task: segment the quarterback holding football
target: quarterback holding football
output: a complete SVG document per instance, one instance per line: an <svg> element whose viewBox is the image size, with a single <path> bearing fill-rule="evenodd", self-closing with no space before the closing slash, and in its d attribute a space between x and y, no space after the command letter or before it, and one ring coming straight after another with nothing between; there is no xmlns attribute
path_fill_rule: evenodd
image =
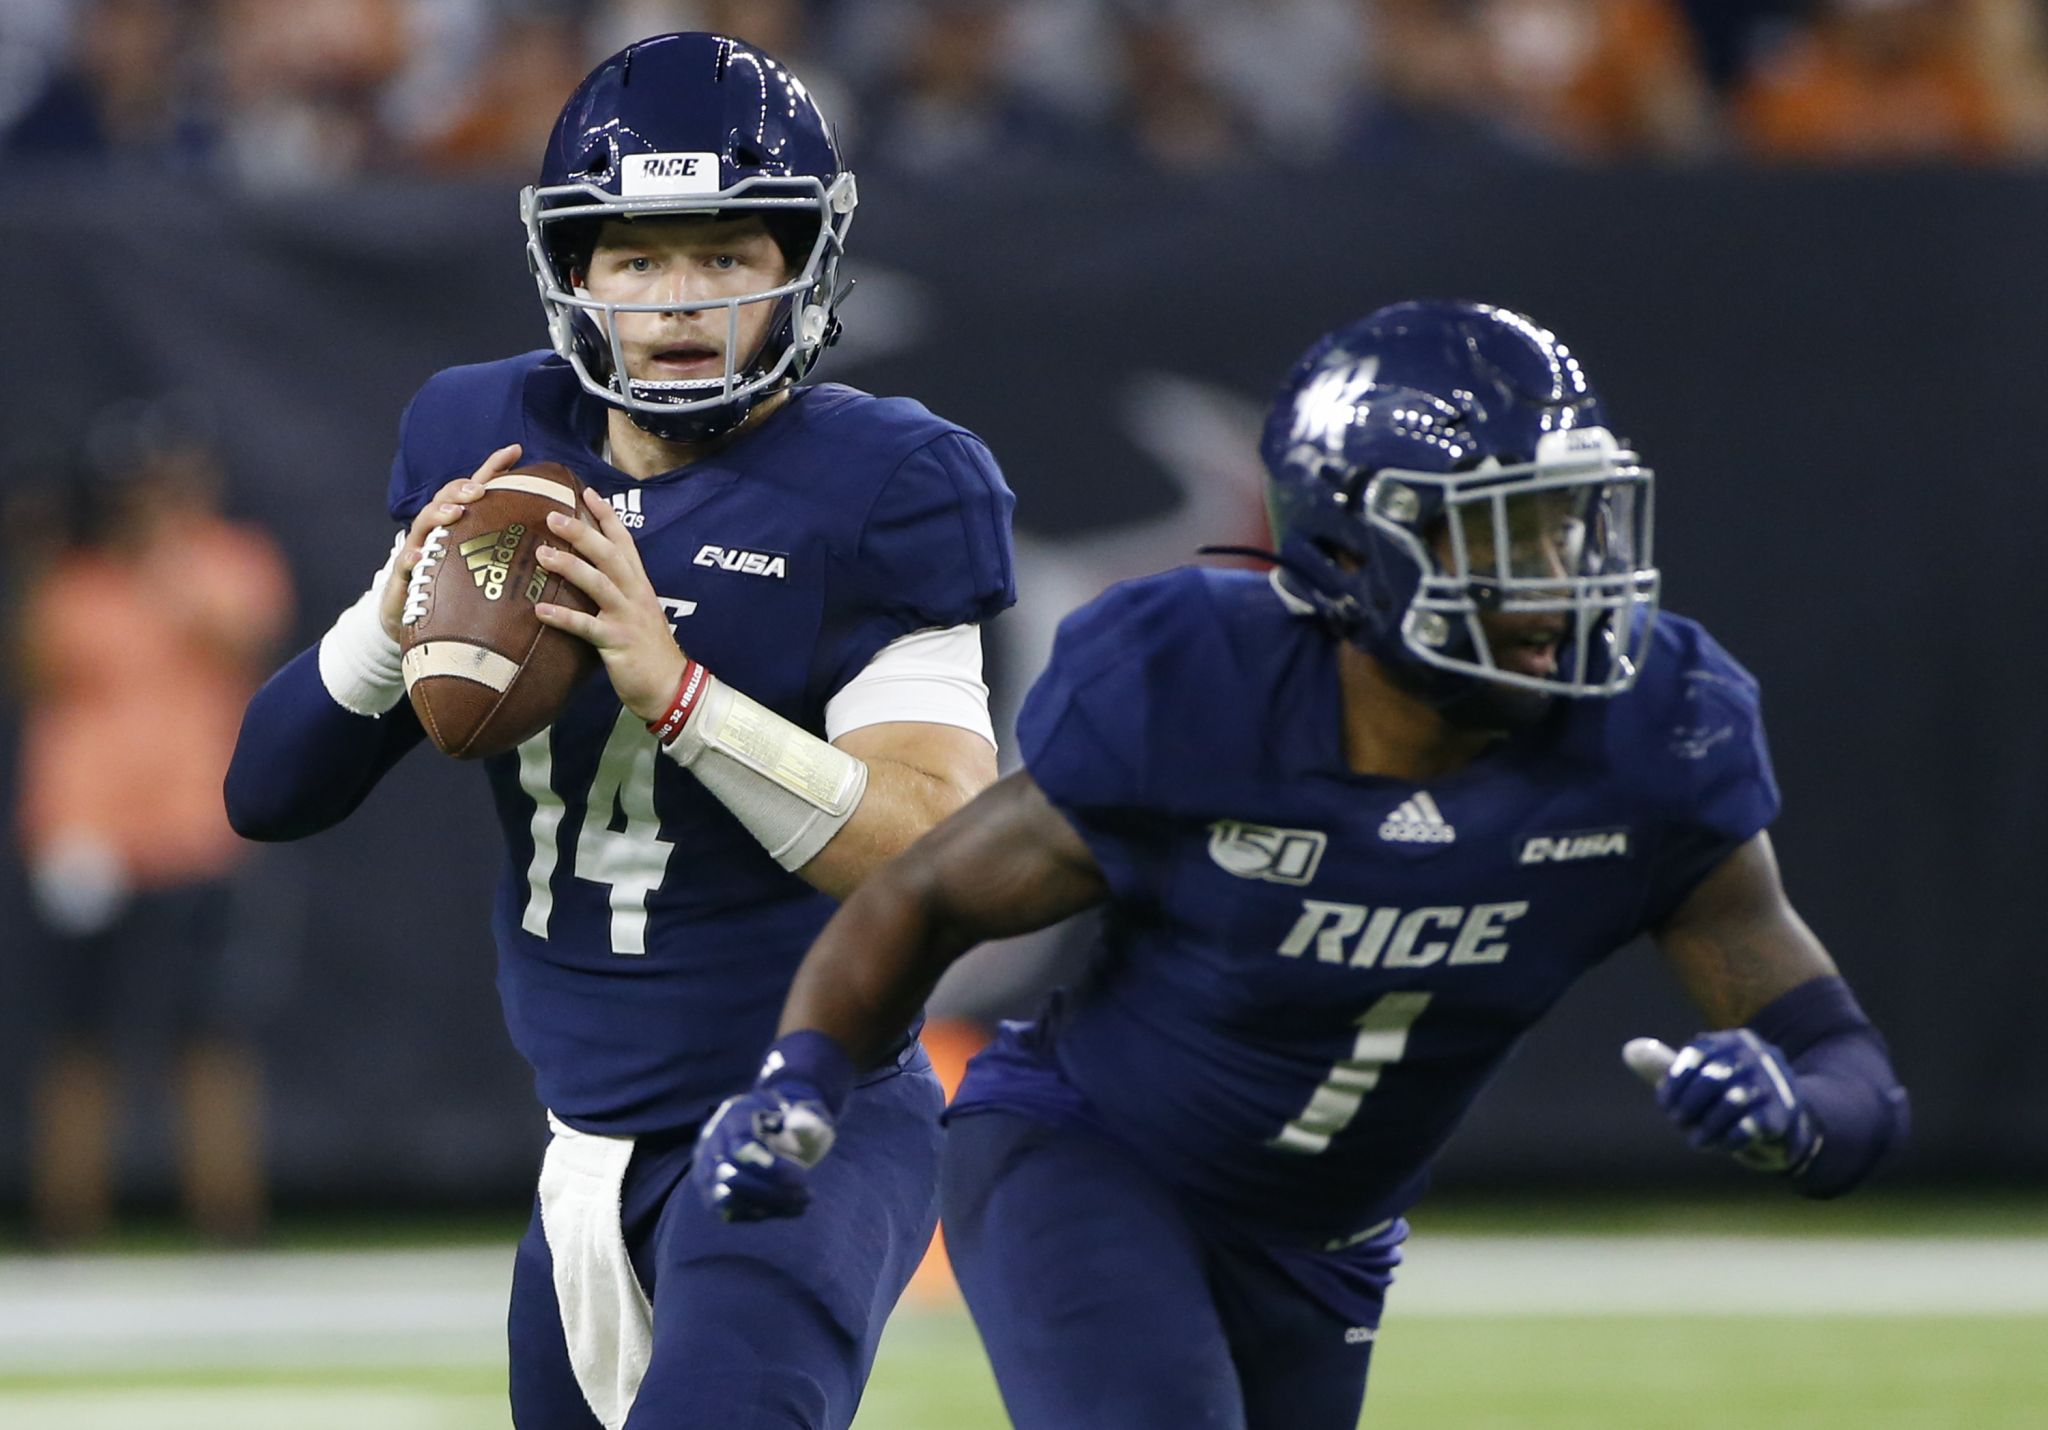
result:
<svg viewBox="0 0 2048 1430"><path fill-rule="evenodd" d="M483 760L507 854L493 918L504 1012L553 1129L530 1227L517 1255L510 1314L512 1411L520 1427L764 1424L837 1428L850 1422L885 1318L927 1247L934 1225L941 1089L909 1031L852 1090L827 1172L830 1208L805 1221L746 1226L686 1194L691 1146L718 1100L753 1077L801 955L846 892L996 776L978 626L1014 601L1009 490L982 442L913 401L803 380L839 331L840 265L859 194L825 119L802 82L770 54L720 35L684 32L638 42L599 65L568 100L521 207L549 348L431 376L403 414L386 504L399 529L390 560L364 595L251 702L226 790L235 827L256 839L300 838L338 822L421 740Z"/></svg>

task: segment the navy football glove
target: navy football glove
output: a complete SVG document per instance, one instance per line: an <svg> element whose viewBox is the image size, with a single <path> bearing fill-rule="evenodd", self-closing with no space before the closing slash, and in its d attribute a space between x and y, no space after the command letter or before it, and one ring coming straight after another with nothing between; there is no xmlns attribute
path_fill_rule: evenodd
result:
<svg viewBox="0 0 2048 1430"><path fill-rule="evenodd" d="M721 1104L701 1130L689 1174L705 1204L729 1222L798 1216L811 1201L808 1174L829 1152L836 1137L836 1116L851 1089L853 1070L843 1051L823 1035L804 1031L781 1040L770 1050L754 1088Z"/></svg>
<svg viewBox="0 0 2048 1430"><path fill-rule="evenodd" d="M1798 1093L1795 1075L1781 1051L1745 1027L1702 1034L1677 1053L1651 1039L1634 1039L1624 1048L1624 1061L1655 1088L1658 1102L1695 1149L1730 1153L1740 1163L1760 1171L1797 1173L1819 1149L1820 1135L1811 1115Z"/></svg>

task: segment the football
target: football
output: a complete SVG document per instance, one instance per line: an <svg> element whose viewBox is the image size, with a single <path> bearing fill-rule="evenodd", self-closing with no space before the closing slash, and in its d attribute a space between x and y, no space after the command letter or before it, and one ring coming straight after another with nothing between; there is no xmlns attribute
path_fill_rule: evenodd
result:
<svg viewBox="0 0 2048 1430"><path fill-rule="evenodd" d="M547 515L568 510L587 523L580 479L558 463L540 463L497 476L455 522L431 532L408 585L400 635L404 681L410 701L429 737L445 753L466 760L507 752L551 724L574 688L597 665L597 651L584 640L541 624L533 608L540 600L588 611L595 607L582 592L537 564L536 549L547 539Z"/></svg>

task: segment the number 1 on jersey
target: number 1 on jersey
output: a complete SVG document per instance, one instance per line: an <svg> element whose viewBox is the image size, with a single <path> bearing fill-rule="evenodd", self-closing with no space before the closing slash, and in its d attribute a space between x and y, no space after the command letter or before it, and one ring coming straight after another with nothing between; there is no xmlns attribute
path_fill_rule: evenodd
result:
<svg viewBox="0 0 2048 1430"><path fill-rule="evenodd" d="M1350 1058L1338 1060L1304 1107L1267 1145L1311 1156L1326 1151L1332 1138L1352 1122L1366 1095L1376 1087L1386 1067L1402 1059L1412 1026L1431 1000L1432 993L1418 991L1388 993L1375 1001L1355 1022L1359 1029Z"/></svg>
<svg viewBox="0 0 2048 1430"><path fill-rule="evenodd" d="M584 816L576 842L575 877L608 886L610 902L610 947L617 955L646 953L647 897L662 884L673 845L659 837L660 823L653 804L655 742L632 712L623 710L603 749L586 798ZM520 747L520 784L535 806L531 827L534 850L528 869L528 895L520 924L525 931L546 939L553 903L551 883L558 857L559 828L566 808L551 786L551 732L545 731ZM612 821L622 815L624 828L614 831Z"/></svg>

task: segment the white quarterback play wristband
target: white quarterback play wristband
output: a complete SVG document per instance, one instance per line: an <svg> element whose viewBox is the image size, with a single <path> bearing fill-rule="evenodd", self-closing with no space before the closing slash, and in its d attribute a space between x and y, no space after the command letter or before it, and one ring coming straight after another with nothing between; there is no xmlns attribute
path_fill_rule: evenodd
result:
<svg viewBox="0 0 2048 1430"><path fill-rule="evenodd" d="M664 747L666 755L691 772L747 829L783 869L794 871L809 862L851 818L865 792L869 775L865 763L808 732L707 673L706 687L683 729Z"/></svg>
<svg viewBox="0 0 2048 1430"><path fill-rule="evenodd" d="M399 647L383 628L379 609L385 585L390 580L406 535L400 532L385 563L373 579L368 590L342 612L319 643L317 661L322 682L335 702L353 714L374 718L389 712L406 693Z"/></svg>

